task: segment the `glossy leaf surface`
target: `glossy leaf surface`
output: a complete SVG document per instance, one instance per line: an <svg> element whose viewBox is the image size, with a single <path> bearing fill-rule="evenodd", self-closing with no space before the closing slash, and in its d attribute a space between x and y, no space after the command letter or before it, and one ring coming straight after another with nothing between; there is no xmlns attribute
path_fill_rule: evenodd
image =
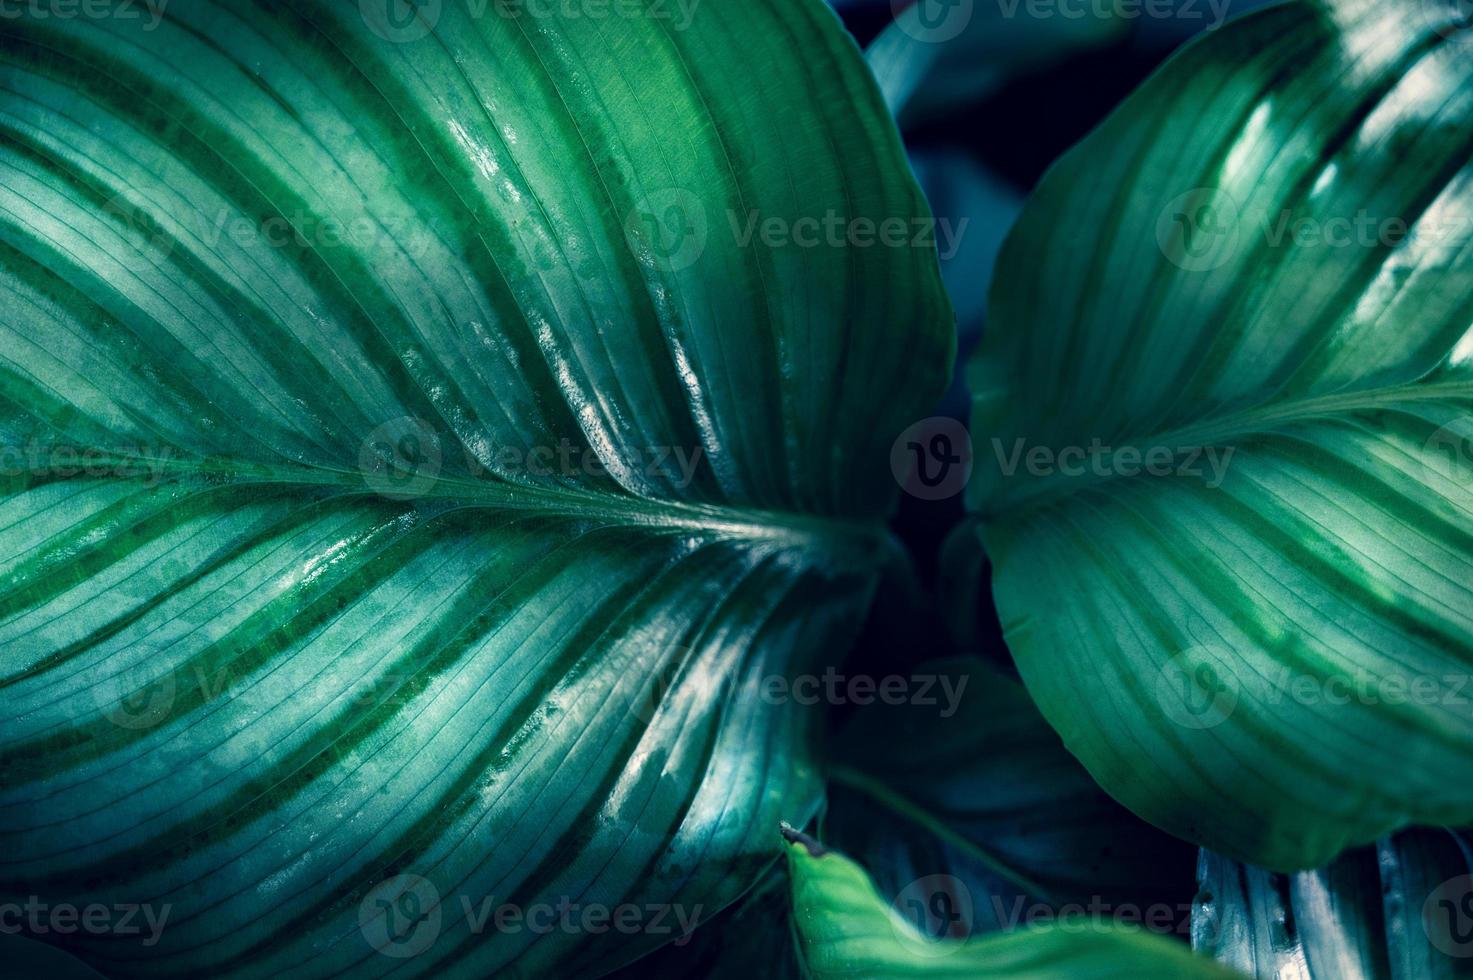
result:
<svg viewBox="0 0 1473 980"><path fill-rule="evenodd" d="M1374 847L1351 851L1326 868L1285 876L1241 865L1204 850L1200 863L1201 884L1192 923L1193 948L1249 975L1270 980L1288 976L1310 980L1445 980L1473 976L1473 857L1464 836L1441 830L1419 828L1382 840Z"/></svg>
<svg viewBox="0 0 1473 980"><path fill-rule="evenodd" d="M1112 795L1167 831L1279 871L1316 866L1409 823L1459 824L1473 817L1473 452L1473 249L1473 180L1467 144L1473 113L1473 66L1466 27L1440 4L1343 1L1278 5L1233 22L1185 49L1048 175L1000 258L988 334L972 367L978 476L970 489L975 522L963 531L992 558L996 601L1026 686L1068 746Z"/></svg>
<svg viewBox="0 0 1473 980"><path fill-rule="evenodd" d="M0 430L11 450L0 509L0 891L70 903L145 903L168 916L159 936L75 935L68 943L111 976L580 975L603 972L704 920L746 890L777 855L776 825L817 808L810 712L753 696L763 679L841 655L887 551L878 525L898 491L886 459L897 431L928 413L948 377L951 324L932 249L740 237L749 220L922 221L926 211L875 87L832 13L813 0L701 5L688 20L668 6L591 18L458 0L430 4L189 0L155 19L7 17L0 25Z"/></svg>

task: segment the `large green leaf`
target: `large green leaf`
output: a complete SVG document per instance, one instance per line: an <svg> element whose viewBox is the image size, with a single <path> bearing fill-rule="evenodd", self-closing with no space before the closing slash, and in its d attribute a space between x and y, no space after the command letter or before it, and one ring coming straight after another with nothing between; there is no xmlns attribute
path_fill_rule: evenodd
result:
<svg viewBox="0 0 1473 980"><path fill-rule="evenodd" d="M789 845L788 860L793 890L794 926L806 973L817 980L857 977L951 977L960 980L1090 980L1228 980L1240 976L1170 939L1138 930L1083 922L1064 922L964 942L922 935L905 915L883 899L861 867L836 852L824 852L808 842L794 841Z"/></svg>
<svg viewBox="0 0 1473 980"><path fill-rule="evenodd" d="M1184 936L1187 923L1185 900L1191 889L1196 850L1146 824L1105 795L1059 741L1017 681L972 656L926 663L914 671L902 703L876 703L860 709L835 740L822 837L862 861L885 894L900 895L915 882L930 878L966 894L970 910L964 931L971 934L1014 927L1047 911L1073 907L1097 918L1138 922L1167 909Z"/></svg>
<svg viewBox="0 0 1473 980"><path fill-rule="evenodd" d="M1323 980L1448 980L1473 974L1473 851L1449 831L1418 828L1385 839L1372 848L1351 851L1326 868L1286 876L1243 865L1203 850L1200 863L1201 890L1192 916L1193 947L1249 975L1269 980L1285 977Z"/></svg>
<svg viewBox="0 0 1473 980"><path fill-rule="evenodd" d="M1111 795L1170 832L1279 871L1312 866L1411 822L1458 825L1473 817L1473 458L1472 255L1468 248L1473 205L1468 135L1473 119L1473 63L1464 26L1439 4L1345 1L1278 5L1230 24L1183 51L1048 175L999 259L988 335L974 365L975 521L965 529L992 558L995 598L1024 681L1050 721Z"/></svg>
<svg viewBox="0 0 1473 980"><path fill-rule="evenodd" d="M802 219L913 226L927 214L880 98L837 19L814 0L702 4L690 20L665 3L589 16L559 5L189 0L162 18L11 16L0 22L0 430L6 449L0 537L0 893L67 905L142 903L164 922L158 934L46 932L114 976L580 975L607 970L717 912L778 856L777 821L813 813L821 790L805 745L811 712L751 695L765 679L841 653L888 551L880 524L897 491L888 458L895 434L928 411L947 381L951 327L933 250L920 235L863 239L743 237L749 217L803 232Z"/></svg>

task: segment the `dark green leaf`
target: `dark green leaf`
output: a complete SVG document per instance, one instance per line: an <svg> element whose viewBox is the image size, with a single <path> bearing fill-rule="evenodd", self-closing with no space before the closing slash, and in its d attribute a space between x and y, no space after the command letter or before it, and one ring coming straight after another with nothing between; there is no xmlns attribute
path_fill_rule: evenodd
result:
<svg viewBox="0 0 1473 980"><path fill-rule="evenodd" d="M1448 7L1405 0L1281 4L1231 23L1183 51L1048 175L1005 247L995 280L989 331L974 366L976 464L969 535L993 561L995 599L1022 676L1046 716L1109 793L1169 832L1280 871L1313 866L1410 823L1457 825L1473 819L1473 465L1473 177L1468 169L1473 84L1468 32Z"/></svg>
<svg viewBox="0 0 1473 980"><path fill-rule="evenodd" d="M1166 928L1185 932L1195 850L1144 823L1106 796L1061 744L1019 683L973 657L927 663L912 673L901 704L877 703L861 709L837 738L823 837L865 862L882 893L899 896L918 879L955 878L954 889L965 892L970 913L965 931L971 934L1014 927L1071 906L1097 918L1138 923L1167 914Z"/></svg>
<svg viewBox="0 0 1473 980"><path fill-rule="evenodd" d="M810 0L641 7L611 4L606 18L474 0L323 2L188 0L161 17L8 17L0 26L0 429L5 451L0 536L0 891L60 905L142 903L164 919L156 935L90 931L64 940L112 976L590 975L675 938L746 891L779 853L773 827L814 813L821 790L807 747L813 712L751 696L764 679L841 655L888 550L880 523L897 493L887 460L894 435L930 409L948 377L951 326L933 249L742 240L749 219L917 222L927 213L877 91L831 11Z"/></svg>

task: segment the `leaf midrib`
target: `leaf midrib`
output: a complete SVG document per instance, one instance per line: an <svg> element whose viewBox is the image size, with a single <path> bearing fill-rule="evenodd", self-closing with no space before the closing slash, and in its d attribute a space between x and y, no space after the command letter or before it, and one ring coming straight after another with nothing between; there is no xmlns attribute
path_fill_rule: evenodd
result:
<svg viewBox="0 0 1473 980"><path fill-rule="evenodd" d="M411 506L418 501L436 501L467 508L545 516L575 517L668 531L685 531L734 540L761 541L804 550L863 554L866 549L887 554L895 544L884 524L775 510L658 499L625 494L440 475L433 476L424 490L403 496L381 493L368 484L363 472L317 463L274 464L225 458L182 457L165 459L112 452L87 456L89 468L140 468L162 475L215 479L237 484L268 483L373 496L389 503Z"/></svg>
<svg viewBox="0 0 1473 980"><path fill-rule="evenodd" d="M994 496L979 513L986 522L1016 516L1052 504L1067 496L1113 481L1142 479L1142 474L1124 475L1108 462L1122 450L1142 451L1153 448L1170 447L1175 455L1185 448L1235 448L1239 442L1251 436L1271 432L1293 424L1382 409L1409 402L1455 401L1473 399L1473 379L1431 383L1414 383L1286 400L1202 420L1179 428L1124 440L1101 454L1103 475L1093 467L1084 476L1069 476L1059 473L1013 483L1023 489ZM987 397L985 392L973 398L979 402Z"/></svg>

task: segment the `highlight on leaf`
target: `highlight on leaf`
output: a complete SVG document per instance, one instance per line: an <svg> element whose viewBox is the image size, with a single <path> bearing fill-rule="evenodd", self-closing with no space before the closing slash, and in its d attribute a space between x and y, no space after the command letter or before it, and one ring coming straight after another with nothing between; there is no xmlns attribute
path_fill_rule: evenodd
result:
<svg viewBox="0 0 1473 980"><path fill-rule="evenodd" d="M753 217L792 228L831 213L880 227L923 225L929 213L856 45L818 0L707 4L680 25L659 17L506 16L502 5L448 0L415 8L371 3L191 0L158 7L158 19L25 16L0 18L0 437L31 452L0 484L0 901L148 911L160 928L47 933L110 977L598 975L689 932L743 895L781 855L770 827L819 808L819 711L747 696L764 678L807 672L843 655L892 550L883 522L900 492L886 462L897 433L929 412L950 377L951 320L933 248L740 240L730 230Z"/></svg>
<svg viewBox="0 0 1473 980"><path fill-rule="evenodd" d="M1473 93L1464 25L1442 5L1338 0L1279 4L1236 20L1188 45L1049 172L1022 215L999 259L988 330L971 366L977 475L968 490L973 519L958 531L950 553L964 571L985 551L1007 642L1029 691L1067 746L1111 795L1160 828L1243 861L1285 872L1321 866L1345 850L1413 824L1461 826L1473 821L1473 701L1464 692L1473 670L1473 482L1465 465L1473 408L1468 350L1473 310L1473 197L1466 145Z"/></svg>

